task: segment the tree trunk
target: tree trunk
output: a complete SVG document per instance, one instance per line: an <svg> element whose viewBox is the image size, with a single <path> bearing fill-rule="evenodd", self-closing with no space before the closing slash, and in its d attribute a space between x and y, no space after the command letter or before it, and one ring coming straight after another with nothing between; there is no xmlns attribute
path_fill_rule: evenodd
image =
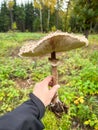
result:
<svg viewBox="0 0 98 130"><path fill-rule="evenodd" d="M94 28L94 32L98 33L98 23L96 21Z"/></svg>
<svg viewBox="0 0 98 130"><path fill-rule="evenodd" d="M49 32L49 28L50 20L50 9L48 9L48 17L47 26Z"/></svg>
<svg viewBox="0 0 98 130"><path fill-rule="evenodd" d="M23 21L22 28L22 32L25 32L25 23Z"/></svg>
<svg viewBox="0 0 98 130"><path fill-rule="evenodd" d="M67 25L68 27L67 22L68 16L70 4L72 2L70 1L72 0L68 1L66 12L65 25L65 31L69 30L66 28L68 28Z"/></svg>
<svg viewBox="0 0 98 130"><path fill-rule="evenodd" d="M42 21L42 10L40 8L40 24L41 32L43 32L43 28Z"/></svg>
<svg viewBox="0 0 98 130"><path fill-rule="evenodd" d="M84 32L85 37L88 39L89 31L87 28Z"/></svg>
<svg viewBox="0 0 98 130"><path fill-rule="evenodd" d="M10 9L10 14L11 26L11 30L14 28L12 27L13 25L13 18L12 9Z"/></svg>
<svg viewBox="0 0 98 130"><path fill-rule="evenodd" d="M56 17L56 27L58 30L59 18L59 7L60 9L59 4L59 0L57 0L57 4Z"/></svg>

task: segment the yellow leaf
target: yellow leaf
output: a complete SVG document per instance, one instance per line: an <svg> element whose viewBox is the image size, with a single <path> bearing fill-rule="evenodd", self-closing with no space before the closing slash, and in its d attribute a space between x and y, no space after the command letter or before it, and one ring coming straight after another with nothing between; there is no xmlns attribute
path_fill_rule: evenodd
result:
<svg viewBox="0 0 98 130"><path fill-rule="evenodd" d="M74 104L78 105L79 103L77 99L76 101L75 99Z"/></svg>
<svg viewBox="0 0 98 130"><path fill-rule="evenodd" d="M90 120L88 120L83 123L86 125L90 124Z"/></svg>
<svg viewBox="0 0 98 130"><path fill-rule="evenodd" d="M0 101L2 101L3 97L0 97Z"/></svg>
<svg viewBox="0 0 98 130"><path fill-rule="evenodd" d="M10 107L6 109L8 110L6 111L11 111L13 109Z"/></svg>
<svg viewBox="0 0 98 130"><path fill-rule="evenodd" d="M84 103L84 99L80 99L80 103Z"/></svg>

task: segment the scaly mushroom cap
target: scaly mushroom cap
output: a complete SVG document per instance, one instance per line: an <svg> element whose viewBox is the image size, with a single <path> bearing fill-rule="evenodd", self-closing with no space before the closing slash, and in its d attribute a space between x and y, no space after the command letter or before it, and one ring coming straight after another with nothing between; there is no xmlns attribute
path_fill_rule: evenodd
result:
<svg viewBox="0 0 98 130"><path fill-rule="evenodd" d="M86 45L86 46L88 45L88 41L84 36L80 37L82 36L77 36L73 34L66 33L60 32L54 32L56 33L52 33L47 36L46 36L42 39L36 42L35 41L32 43L26 45L21 48L20 51L19 55L24 56L30 57L35 56L41 56L46 54L51 53L55 51L56 52L60 52L67 51L81 47Z"/></svg>

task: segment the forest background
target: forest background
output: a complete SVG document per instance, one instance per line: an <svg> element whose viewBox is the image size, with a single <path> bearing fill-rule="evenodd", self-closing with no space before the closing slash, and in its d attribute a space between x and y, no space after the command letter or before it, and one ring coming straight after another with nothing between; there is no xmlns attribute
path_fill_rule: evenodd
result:
<svg viewBox="0 0 98 130"><path fill-rule="evenodd" d="M25 32L46 32L59 30L76 33L82 33L86 35L86 37L87 37L89 33L98 33L98 4L97 0L33 0L29 2L29 1L24 4L23 3L19 4L18 4L17 0L5 0L1 2L0 15L0 32L5 32L11 30L15 30Z"/></svg>

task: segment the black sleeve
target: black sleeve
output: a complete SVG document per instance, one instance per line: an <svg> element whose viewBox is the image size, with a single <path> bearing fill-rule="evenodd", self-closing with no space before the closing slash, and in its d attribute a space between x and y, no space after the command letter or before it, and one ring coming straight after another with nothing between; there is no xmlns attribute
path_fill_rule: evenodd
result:
<svg viewBox="0 0 98 130"><path fill-rule="evenodd" d="M30 95L30 100L29 100L25 102L20 106L16 108L16 109L11 112L8 113L1 117L0 118L0 130L40 130L44 129L44 127L40 120L43 116L45 111L45 107L44 105L35 95L31 94Z"/></svg>

